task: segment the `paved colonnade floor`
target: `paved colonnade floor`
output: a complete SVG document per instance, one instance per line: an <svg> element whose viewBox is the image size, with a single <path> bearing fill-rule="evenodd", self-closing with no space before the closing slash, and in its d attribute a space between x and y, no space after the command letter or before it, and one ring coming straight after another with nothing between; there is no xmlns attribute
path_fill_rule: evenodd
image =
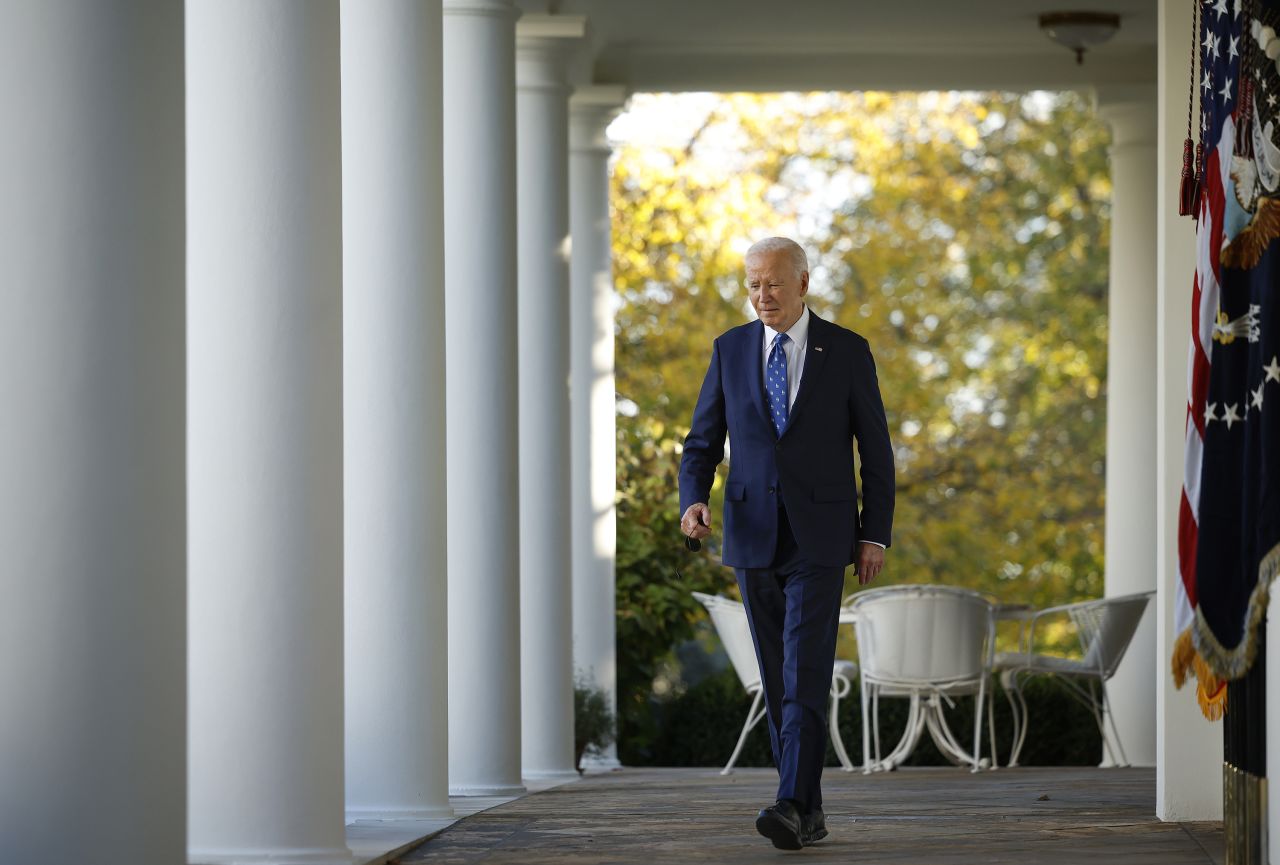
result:
<svg viewBox="0 0 1280 865"><path fill-rule="evenodd" d="M893 773L864 776L828 768L824 774L824 802L830 836L818 845L795 852L777 851L753 830L756 810L770 803L777 779L772 769L744 769L722 778L715 769L630 769L587 777L465 818L395 861L402 863L513 865L660 865L691 862L733 865L784 862L894 863L898 865L986 865L992 863L1063 865L1223 865L1221 823L1162 823L1155 818L1155 773L1153 769L1027 768L973 774L958 768L906 768Z"/></svg>

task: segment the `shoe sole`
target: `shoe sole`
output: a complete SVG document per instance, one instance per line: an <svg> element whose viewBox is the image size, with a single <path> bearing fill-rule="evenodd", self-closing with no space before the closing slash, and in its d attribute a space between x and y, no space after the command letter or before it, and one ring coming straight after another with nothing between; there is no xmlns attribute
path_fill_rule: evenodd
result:
<svg viewBox="0 0 1280 865"><path fill-rule="evenodd" d="M825 828L818 830L812 835L807 838L803 839L803 846L810 846L827 837L829 833Z"/></svg>
<svg viewBox="0 0 1280 865"><path fill-rule="evenodd" d="M775 848L785 850L801 850L803 846L799 834L774 815L762 815L757 818L756 827L759 833L770 840Z"/></svg>

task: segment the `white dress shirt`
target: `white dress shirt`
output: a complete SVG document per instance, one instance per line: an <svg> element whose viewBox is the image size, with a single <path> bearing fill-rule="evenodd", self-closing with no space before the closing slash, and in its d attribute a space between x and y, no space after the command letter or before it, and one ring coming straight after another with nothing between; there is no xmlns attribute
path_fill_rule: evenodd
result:
<svg viewBox="0 0 1280 865"><path fill-rule="evenodd" d="M806 305L798 321L785 332L790 339L783 346L787 361L788 415L792 408L799 390L807 347L810 313ZM767 379L767 368L769 355L775 338L779 332L764 324L761 377ZM861 541L885 548L885 544L867 539Z"/></svg>
<svg viewBox="0 0 1280 865"><path fill-rule="evenodd" d="M787 364L788 414L794 404L798 391L803 370L809 325L809 311L806 306L798 320L785 332L790 339L784 346ZM766 324L764 329L761 373L767 378L767 365L773 342L778 332Z"/></svg>

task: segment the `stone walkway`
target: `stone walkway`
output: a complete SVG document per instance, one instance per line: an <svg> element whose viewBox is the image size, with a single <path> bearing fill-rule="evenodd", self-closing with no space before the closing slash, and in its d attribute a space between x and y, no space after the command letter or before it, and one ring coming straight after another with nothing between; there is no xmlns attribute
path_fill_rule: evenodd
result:
<svg viewBox="0 0 1280 865"><path fill-rule="evenodd" d="M746 769L722 778L715 769L633 769L591 776L467 817L395 861L399 863L553 865L658 865L693 862L750 865L792 858L815 862L914 865L974 865L992 863L1043 863L1047 865L1223 865L1222 831L1220 823L1186 824L1161 823L1154 818L1154 770L1065 768L1000 770L976 775L953 768L908 768L886 775L861 776L828 769L823 780L829 839L795 854L778 851L754 832L755 811L770 801L776 778L772 770Z"/></svg>

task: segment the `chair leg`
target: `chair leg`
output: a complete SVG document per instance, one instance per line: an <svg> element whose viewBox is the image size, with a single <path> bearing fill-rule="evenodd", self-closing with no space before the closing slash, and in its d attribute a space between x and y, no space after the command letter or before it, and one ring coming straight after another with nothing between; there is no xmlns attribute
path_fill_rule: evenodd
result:
<svg viewBox="0 0 1280 865"><path fill-rule="evenodd" d="M865 678L860 678L862 747L863 763L862 768L863 774L870 774L873 769L870 754L870 737L869 692L870 685L866 682Z"/></svg>
<svg viewBox="0 0 1280 865"><path fill-rule="evenodd" d="M1106 697L1105 686L1103 686L1103 699L1099 700L1093 679L1089 680L1088 695L1092 712L1101 737L1105 753L1110 758L1112 765L1118 767L1126 765L1123 760L1118 758L1115 747L1107 730L1103 703Z"/></svg>
<svg viewBox="0 0 1280 865"><path fill-rule="evenodd" d="M929 725L930 716L927 706L922 700L918 691L913 691L908 699L908 719L901 738L890 753L878 762L877 769L883 771L893 771L907 759L914 749L924 731Z"/></svg>
<svg viewBox="0 0 1280 865"><path fill-rule="evenodd" d="M954 765L960 766L971 762L971 758L955 738L947 723L942 710L942 703L937 694L932 694L922 702L922 715L927 729L939 752Z"/></svg>
<svg viewBox="0 0 1280 865"><path fill-rule="evenodd" d="M1017 672L1010 671L1008 675L1008 681L1006 685L1006 697L1013 713L1014 731L1008 767L1015 767L1019 765L1019 758L1025 739L1029 722L1029 710L1021 692Z"/></svg>
<svg viewBox="0 0 1280 865"><path fill-rule="evenodd" d="M874 745L875 764L878 769L882 764L881 757L881 748L879 724L878 719L879 690L877 686L872 693L872 733Z"/></svg>
<svg viewBox="0 0 1280 865"><path fill-rule="evenodd" d="M719 774L724 775L730 774L745 744L748 734L763 717L766 709L761 706L763 695L763 688L757 690L735 748L728 762Z"/></svg>
<svg viewBox="0 0 1280 865"><path fill-rule="evenodd" d="M844 772L854 772L854 767L847 753L839 731L838 722L838 709L841 696L838 688L832 687L829 711L829 732L834 750Z"/></svg>
<svg viewBox="0 0 1280 865"><path fill-rule="evenodd" d="M956 766L969 765L973 767L980 758L964 750L946 720L942 702L935 694L926 705L926 717L931 735L940 752ZM978 724L977 732L980 736L981 726L980 716L975 715Z"/></svg>
<svg viewBox="0 0 1280 865"><path fill-rule="evenodd" d="M988 696L989 704L987 707L987 712L990 752L991 752L990 767L993 771L999 768L994 716L995 696L995 683L993 680L991 690Z"/></svg>
<svg viewBox="0 0 1280 865"><path fill-rule="evenodd" d="M1097 697L1094 684L1090 681L1089 692L1091 706L1100 734L1104 748L1114 765L1120 765L1113 745L1107 732L1105 720L1100 702Z"/></svg>
<svg viewBox="0 0 1280 865"><path fill-rule="evenodd" d="M1100 683L1102 694L1103 709L1104 717L1109 720L1114 737L1115 746L1120 755L1120 761L1119 766L1126 767L1130 765L1125 752L1109 699L1109 695L1105 680Z"/></svg>
<svg viewBox="0 0 1280 865"><path fill-rule="evenodd" d="M974 727L973 772L977 772L981 769L982 761L980 754L982 727L982 720L986 696L986 681L985 674L980 683L976 704L976 710ZM995 763L994 744L991 765Z"/></svg>

